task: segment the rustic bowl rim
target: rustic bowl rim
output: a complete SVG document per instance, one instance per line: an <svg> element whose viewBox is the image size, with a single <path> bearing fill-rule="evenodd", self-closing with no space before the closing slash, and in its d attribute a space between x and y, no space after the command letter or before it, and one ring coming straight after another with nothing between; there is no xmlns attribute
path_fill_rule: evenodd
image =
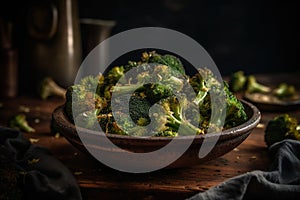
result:
<svg viewBox="0 0 300 200"><path fill-rule="evenodd" d="M184 140L193 138L195 140L202 140L208 138L215 137L219 137L220 141L224 140L228 140L239 136L244 134L253 129L257 126L261 118L261 114L258 108L254 105L246 100L240 99L240 100L246 108L246 109L252 113L246 113L249 117L247 121L239 125L219 132L200 135L192 136L194 135L188 136L167 137L161 136L150 137L146 136L133 136L121 135L109 133L104 134L99 131L97 131L81 127L76 127L66 115L64 111L64 105L59 106L53 111L52 116L52 120L64 127L70 129L77 131L78 130L88 134L107 137L113 140L118 139L134 141L163 141L165 142L170 141L175 138L178 140ZM57 115L61 115L59 118L63 120L57 120ZM63 131L61 135L66 135Z"/></svg>

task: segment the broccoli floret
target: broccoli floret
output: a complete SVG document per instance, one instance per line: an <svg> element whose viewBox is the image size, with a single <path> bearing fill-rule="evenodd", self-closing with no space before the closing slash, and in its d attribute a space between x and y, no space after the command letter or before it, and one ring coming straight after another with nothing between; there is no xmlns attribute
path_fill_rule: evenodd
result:
<svg viewBox="0 0 300 200"><path fill-rule="evenodd" d="M35 129L31 127L28 123L27 118L26 120L26 115L21 113L22 114L17 114L13 116L12 117L9 121L9 122L8 126L15 129L22 131L29 132L35 132Z"/></svg>
<svg viewBox="0 0 300 200"><path fill-rule="evenodd" d="M254 92L263 93L267 93L271 92L271 88L258 82L257 81L255 76L253 75L249 75L247 79L246 88L246 92L249 93L256 93Z"/></svg>
<svg viewBox="0 0 300 200"><path fill-rule="evenodd" d="M149 102L144 98L137 94L133 94L129 99L129 105L127 106L124 105L124 102L128 102L124 99L124 96L118 96L117 98L113 99L111 103L113 104L114 108L114 112L115 116L114 117L110 106L107 107L98 114L98 120L102 129L105 133L109 133L127 135L133 134L136 135L142 135L141 131L134 127L149 125L150 121L149 114L149 110L151 106ZM118 122L122 123L122 127L118 126L115 120L117 117ZM142 132L145 134L147 132Z"/></svg>
<svg viewBox="0 0 300 200"><path fill-rule="evenodd" d="M45 100L51 96L56 96L60 97L65 98L66 93L66 89L60 86L50 77L46 77L40 82L39 89L39 94L41 98Z"/></svg>
<svg viewBox="0 0 300 200"><path fill-rule="evenodd" d="M97 114L98 116L97 110L90 110L83 112L76 115L74 121L75 119L76 125L77 125L81 127L93 130L99 130L100 126L99 127L98 119Z"/></svg>
<svg viewBox="0 0 300 200"><path fill-rule="evenodd" d="M197 107L193 107L194 104L189 103L186 98L187 97L181 96L179 100L176 96L171 96L167 98L160 101L154 106L150 110L150 114L151 120L153 120L157 123L153 123L154 128L151 128L156 130L155 136L168 135L173 136L178 134L179 127L182 130L181 135L197 135L206 133L204 129L198 128L198 124L196 125L192 124L186 117L186 113L192 112L192 109L197 109ZM199 124L199 119L198 122Z"/></svg>
<svg viewBox="0 0 300 200"><path fill-rule="evenodd" d="M234 127L243 123L248 119L248 117L245 111L245 109L241 101L231 92L227 83L225 81L224 84L224 89L226 96L226 115L225 119L224 128L229 128Z"/></svg>
<svg viewBox="0 0 300 200"><path fill-rule="evenodd" d="M81 79L78 84L75 84L67 88L66 96L65 109L66 114L71 121L73 121L73 119L74 114L75 116L86 111L95 110L99 113L99 111L108 105L106 99L97 95L95 89L99 83L102 77L89 75ZM73 111L73 107L76 107L76 110Z"/></svg>
<svg viewBox="0 0 300 200"><path fill-rule="evenodd" d="M296 93L295 87L286 83L280 83L276 88L272 90L271 87L262 84L258 82L257 81L255 76L253 75L246 76L243 71L239 70L232 74L228 83L229 85L229 89L233 92L237 92L256 93L268 93L272 92L273 95L279 99L292 98Z"/></svg>
<svg viewBox="0 0 300 200"><path fill-rule="evenodd" d="M231 76L228 85L229 83L229 89L233 92L239 92L244 90L245 88L246 83L247 81L247 77L244 72L244 71L239 70L239 71L234 72Z"/></svg>
<svg viewBox="0 0 300 200"><path fill-rule="evenodd" d="M182 130L182 135L204 134L206 130L198 128L185 118L185 113L191 113L191 109L197 109L197 107L187 108L191 104L187 104L186 99L179 101L174 95L161 100L155 104L151 108L149 103L144 99L139 97L133 98L131 97L129 108L130 116L134 124L129 120L127 115L123 112L122 107L115 112L116 116L109 118L107 114L100 115L100 124L102 128L108 133L127 135L143 136L147 135L158 136L169 136L171 137L178 136L178 130L180 126ZM114 117L117 117L120 124L117 124ZM199 120L197 121L199 125ZM146 128L141 128L144 126Z"/></svg>
<svg viewBox="0 0 300 200"><path fill-rule="evenodd" d="M169 85L173 85L173 87L177 89L182 87L183 83L177 78L179 73L182 76L186 76L184 67L181 62L177 57L168 54L164 55L159 54L154 51L150 52L145 52L143 53L140 61L129 61L127 65L121 66L117 66L113 67L107 71L103 75L103 82L99 86L96 93L101 95L99 96L103 96L107 99L110 99L113 86L116 87L115 84L119 82L121 77L123 78L120 84L125 85L132 85L134 80L130 79L133 77L127 79L123 77L130 69L137 68L141 65L143 69L151 67L154 65L156 65L155 69L152 69L151 73L145 71L141 72L137 69L136 73L137 75L136 80L138 84L143 84L143 82L147 82L150 78L152 82L155 82L155 78L162 80L166 83L170 80ZM165 75L169 73L173 75L170 79L166 78ZM126 92L126 88L124 86L124 92ZM168 71L164 68L169 67ZM163 73L159 74L158 72ZM165 70L165 72L161 71Z"/></svg>
<svg viewBox="0 0 300 200"><path fill-rule="evenodd" d="M202 106L203 100L209 95L209 91L210 93L213 89L216 93L218 91L216 90L221 90L221 85L212 72L212 71L206 68L202 68L204 69L199 69L197 73L189 79L189 82L190 84L193 88L197 95L193 102L200 106L201 104Z"/></svg>
<svg viewBox="0 0 300 200"><path fill-rule="evenodd" d="M279 98L280 99L289 98L293 97L296 93L295 87L293 85L289 85L286 83L282 83L278 85L273 91L273 95Z"/></svg>
<svg viewBox="0 0 300 200"><path fill-rule="evenodd" d="M142 55L142 61L148 63L157 63L168 66L182 74L185 74L185 69L180 59L174 56L169 54L161 55L157 53L154 51L148 53L146 52L145 51Z"/></svg>
<svg viewBox="0 0 300 200"><path fill-rule="evenodd" d="M150 123L149 112L150 106L151 108L151 103L146 99L137 95L132 95L129 102L129 112L130 116L134 123L140 126L144 126Z"/></svg>
<svg viewBox="0 0 300 200"><path fill-rule="evenodd" d="M193 88L197 93L196 97L193 102L198 105L202 102L207 95L209 90L209 89L206 85L205 81L204 80L200 74L195 74L190 80L191 85Z"/></svg>
<svg viewBox="0 0 300 200"><path fill-rule="evenodd" d="M288 114L281 114L276 116L271 120L269 121L265 129L264 139L267 146L270 146L275 143L285 139L293 139L300 140L300 127L296 118L292 117Z"/></svg>
<svg viewBox="0 0 300 200"><path fill-rule="evenodd" d="M241 124L247 121L248 117L244 106L240 100L229 90L229 88L228 84L224 81L223 86L223 91L225 96L226 108L225 121L223 127L225 129L231 128ZM208 94L204 99L199 106L200 113L202 118L202 122L201 127L205 127L207 129L210 124L209 123L211 115L212 110L211 99L209 92Z"/></svg>
<svg viewBox="0 0 300 200"><path fill-rule="evenodd" d="M197 96L194 102L199 105L200 113L203 118L201 127L209 127L209 122L211 115L211 106L212 108L211 101L210 93L214 89L216 93L224 95L226 102L226 112L225 119L224 128L230 128L236 126L245 122L248 118L244 107L242 103L231 91L227 82L223 81L223 87L217 79L216 79L211 71L207 69L200 69L199 74L194 75L190 80L191 85L197 93Z"/></svg>
<svg viewBox="0 0 300 200"><path fill-rule="evenodd" d="M173 70L166 65L156 64L150 65L146 65L141 65L144 71L140 75L137 71L136 74L138 74L135 78L127 78L125 75L125 80L130 80L130 82L123 84L119 84L112 86L110 90L116 95L129 94L134 92L138 92L150 101L152 104L163 98L170 96L174 91L180 91L183 87L186 81L180 77L176 77L178 74L178 72Z"/></svg>
<svg viewBox="0 0 300 200"><path fill-rule="evenodd" d="M152 105L160 100L172 95L173 93L173 91L171 87L167 85L157 84L147 84L143 86L143 90L141 95L145 95L145 96Z"/></svg>

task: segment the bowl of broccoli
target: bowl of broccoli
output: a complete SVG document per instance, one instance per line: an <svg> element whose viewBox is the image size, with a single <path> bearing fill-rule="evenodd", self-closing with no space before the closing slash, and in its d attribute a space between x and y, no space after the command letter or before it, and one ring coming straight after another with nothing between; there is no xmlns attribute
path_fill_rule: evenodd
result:
<svg viewBox="0 0 300 200"><path fill-rule="evenodd" d="M114 153L123 153L113 149L104 148L101 143L101 137L106 137L117 146L127 151L138 152L150 152L162 148L175 138L179 139L177 145L193 137L193 141L185 153L167 168L185 167L205 162L226 154L244 141L259 122L261 116L259 110L252 104L235 96L231 91L228 84L224 81L220 82L208 68L202 68L192 74L188 74L180 59L172 54L160 54L153 51L143 53L139 61L130 61L124 65L113 66L97 76L86 76L67 89L65 105L60 106L52 113L52 130L61 133L74 146L89 154L78 135L78 130L84 133L92 142L96 140L100 142L92 147L100 151L110 151ZM218 112L224 112L224 121L221 126L210 122L212 115L212 105L211 94L214 89L225 97L221 101L226 104L225 109ZM217 142L211 151L203 159L198 156L200 146L206 138L211 139L217 138ZM136 76L126 77L127 72L136 70ZM191 88L193 92L185 92L187 87ZM162 159L168 155L161 155Z"/></svg>

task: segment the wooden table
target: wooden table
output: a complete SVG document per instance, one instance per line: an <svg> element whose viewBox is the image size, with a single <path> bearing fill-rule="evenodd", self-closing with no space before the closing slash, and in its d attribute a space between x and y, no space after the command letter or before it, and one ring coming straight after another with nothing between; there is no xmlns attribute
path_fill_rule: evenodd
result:
<svg viewBox="0 0 300 200"><path fill-rule="evenodd" d="M24 133L25 137L29 138L36 139L35 144L43 146L49 149L53 154L57 158L69 168L76 178L81 188L83 199L87 200L100 199L163 199L167 198L172 199L183 199L208 189L232 177L254 170L268 170L270 162L266 146L264 142L264 129L267 122L280 112L262 112L262 116L261 123L253 131L245 141L232 151L212 161L196 166L192 166L188 168L164 170L143 174L132 174L116 171L104 166L90 157L74 148L63 136L57 137L50 131L50 126L51 114L56 107L64 103L64 99L55 98L51 98L47 100L41 100L36 97L30 97L26 96L13 99L0 99L0 125L5 126L12 115L21 112L25 112L30 125L36 129L36 133ZM289 111L289 113L300 118L300 110Z"/></svg>

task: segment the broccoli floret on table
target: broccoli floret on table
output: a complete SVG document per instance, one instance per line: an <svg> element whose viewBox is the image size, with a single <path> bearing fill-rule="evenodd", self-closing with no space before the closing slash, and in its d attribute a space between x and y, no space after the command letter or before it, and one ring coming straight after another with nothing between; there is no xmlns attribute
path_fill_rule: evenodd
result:
<svg viewBox="0 0 300 200"><path fill-rule="evenodd" d="M257 81L255 76L253 75L249 75L247 79L246 86L246 92L251 93L256 93L254 92L262 93L266 93L271 92L271 88L258 82Z"/></svg>
<svg viewBox="0 0 300 200"><path fill-rule="evenodd" d="M51 96L56 96L60 97L65 98L66 93L66 89L60 86L50 77L46 77L40 82L39 89L39 94L41 98L45 100Z"/></svg>
<svg viewBox="0 0 300 200"><path fill-rule="evenodd" d="M17 114L11 117L11 118L8 123L8 126L15 129L22 131L29 132L35 132L35 129L31 127L28 123L27 118L26 120L26 115L21 113L22 114Z"/></svg>
<svg viewBox="0 0 300 200"><path fill-rule="evenodd" d="M300 140L300 126L297 119L287 114L282 114L277 116L276 116L271 120L268 123L266 127L265 132L264 138L267 145L268 146L285 139L293 139Z"/></svg>
<svg viewBox="0 0 300 200"><path fill-rule="evenodd" d="M245 88L246 83L247 81L247 77L244 72L244 71L239 70L239 71L234 72L231 76L228 85L229 83L229 89L233 92L239 92L244 90Z"/></svg>

